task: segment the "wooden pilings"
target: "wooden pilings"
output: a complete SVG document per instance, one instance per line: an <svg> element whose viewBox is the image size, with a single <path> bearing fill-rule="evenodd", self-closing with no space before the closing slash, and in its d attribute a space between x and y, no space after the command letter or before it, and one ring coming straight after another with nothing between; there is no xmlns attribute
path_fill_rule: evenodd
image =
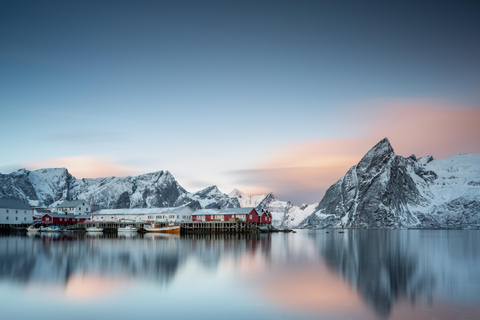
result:
<svg viewBox="0 0 480 320"><path fill-rule="evenodd" d="M196 234L199 233L250 233L259 232L258 225L257 223L252 223L240 221L210 221L208 222L183 222L181 225L181 229L182 233Z"/></svg>

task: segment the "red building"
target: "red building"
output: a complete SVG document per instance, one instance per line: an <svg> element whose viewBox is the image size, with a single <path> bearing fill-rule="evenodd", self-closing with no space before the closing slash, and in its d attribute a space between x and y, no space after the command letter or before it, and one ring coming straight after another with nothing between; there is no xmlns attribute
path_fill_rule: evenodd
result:
<svg viewBox="0 0 480 320"><path fill-rule="evenodd" d="M199 209L195 211L192 215L193 221L203 221L207 222L212 221L242 221L256 223L271 223L271 218L268 213L263 213L261 217L258 212L252 207L246 208L232 208L210 209Z"/></svg>
<svg viewBox="0 0 480 320"><path fill-rule="evenodd" d="M86 215L81 215L61 214L47 213L40 216L34 216L33 219L35 221L41 221L42 223L49 224L74 224L78 223L83 222L89 219L90 216Z"/></svg>
<svg viewBox="0 0 480 320"><path fill-rule="evenodd" d="M267 224L271 224L272 222L272 216L269 212L265 210L261 210L260 214L259 212L259 217L260 223Z"/></svg>

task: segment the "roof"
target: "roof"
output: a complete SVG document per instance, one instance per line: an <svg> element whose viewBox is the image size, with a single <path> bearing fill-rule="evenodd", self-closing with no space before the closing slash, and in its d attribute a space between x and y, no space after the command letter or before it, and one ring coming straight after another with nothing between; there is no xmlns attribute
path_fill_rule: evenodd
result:
<svg viewBox="0 0 480 320"><path fill-rule="evenodd" d="M85 200L73 200L71 201L65 201L61 203L56 207L59 208L67 208L72 207L83 206L88 205L88 202Z"/></svg>
<svg viewBox="0 0 480 320"><path fill-rule="evenodd" d="M246 215L250 213L255 208L251 207L245 207L241 208L231 208L211 209L199 209L194 212L194 215L241 215L245 214Z"/></svg>
<svg viewBox="0 0 480 320"><path fill-rule="evenodd" d="M51 213L51 211L47 209L39 208L35 209L35 211L39 214Z"/></svg>
<svg viewBox="0 0 480 320"><path fill-rule="evenodd" d="M90 215L81 215L65 214L49 213L45 213L47 214L38 215L39 216L43 218L46 215L47 215L53 218L69 218L82 219L86 219L90 218Z"/></svg>
<svg viewBox="0 0 480 320"><path fill-rule="evenodd" d="M31 209L29 205L22 201L21 200L13 199L2 198L1 200L0 198L0 208L13 209Z"/></svg>
<svg viewBox="0 0 480 320"><path fill-rule="evenodd" d="M183 213L186 209L189 213L193 213L193 210L186 206L179 207L159 208L134 208L112 209L104 209L94 212L94 216L103 215L124 215L145 214L165 214L172 213L176 214L179 213Z"/></svg>

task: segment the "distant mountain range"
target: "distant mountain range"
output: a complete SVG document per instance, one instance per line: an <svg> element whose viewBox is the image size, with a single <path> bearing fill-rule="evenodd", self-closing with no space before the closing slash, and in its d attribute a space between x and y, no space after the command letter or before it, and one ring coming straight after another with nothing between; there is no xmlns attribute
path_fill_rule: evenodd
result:
<svg viewBox="0 0 480 320"><path fill-rule="evenodd" d="M107 208L143 208L187 205L194 209L224 207L255 207L259 210L268 210L273 214L273 226L284 228L328 228L332 227L373 228L480 228L480 154L464 154L437 161L430 156L418 159L413 155L407 158L396 155L386 137L370 150L357 165L353 166L346 174L330 187L320 202L295 206L291 202L279 200L273 193L252 196L235 189L227 196L214 185L194 193L187 192L167 170L130 177L115 177L84 179L76 179L65 168L43 169L32 171L22 169L9 174L0 174L0 198L13 198L41 207L53 206L65 200L75 199L94 200L95 210Z"/></svg>
<svg viewBox="0 0 480 320"><path fill-rule="evenodd" d="M94 199L95 210L109 208L138 208L161 207L188 205L193 209L201 208L232 207L241 206L236 198L231 198L220 192L216 186L212 186L195 193L190 193L180 186L173 176L167 171L160 171L137 176L84 179L78 179L74 177L64 168L56 168L54 169L43 169L32 171L22 169L10 174L0 174L0 198L9 198L18 199L28 203L32 206L54 206L63 201L73 199L83 199L88 201Z"/></svg>

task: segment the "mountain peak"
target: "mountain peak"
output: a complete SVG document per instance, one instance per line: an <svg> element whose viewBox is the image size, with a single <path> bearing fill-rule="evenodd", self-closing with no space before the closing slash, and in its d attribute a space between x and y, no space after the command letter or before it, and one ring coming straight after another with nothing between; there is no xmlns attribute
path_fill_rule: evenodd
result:
<svg viewBox="0 0 480 320"><path fill-rule="evenodd" d="M386 163L390 159L395 155L394 150L389 141L387 137L378 142L372 149L370 149L360 161L357 166L357 168L367 168L373 165L377 165Z"/></svg>
<svg viewBox="0 0 480 320"><path fill-rule="evenodd" d="M227 195L231 198L238 197L243 197L245 194L241 191L236 188L235 188Z"/></svg>

